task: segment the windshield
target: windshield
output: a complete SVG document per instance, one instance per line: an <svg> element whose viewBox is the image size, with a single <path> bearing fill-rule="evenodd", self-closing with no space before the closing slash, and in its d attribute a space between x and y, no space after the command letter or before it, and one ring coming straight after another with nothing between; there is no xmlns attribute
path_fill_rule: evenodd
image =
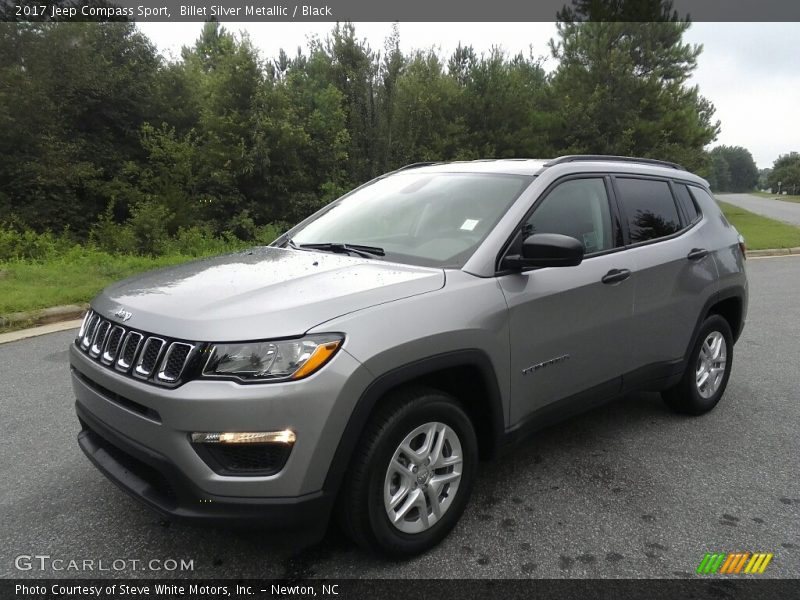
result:
<svg viewBox="0 0 800 600"><path fill-rule="evenodd" d="M290 232L293 243L297 245L333 243L377 247L385 252L384 260L427 266L460 268L492 229L512 203L534 178L528 176L481 173L425 173L401 172L379 180L333 203L301 229Z"/></svg>

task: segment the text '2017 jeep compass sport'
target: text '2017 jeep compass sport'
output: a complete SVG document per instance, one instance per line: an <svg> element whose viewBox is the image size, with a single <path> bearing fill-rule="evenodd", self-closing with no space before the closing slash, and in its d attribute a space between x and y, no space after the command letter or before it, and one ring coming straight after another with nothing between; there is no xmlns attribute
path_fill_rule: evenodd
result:
<svg viewBox="0 0 800 600"><path fill-rule="evenodd" d="M454 527L468 501L479 457L489 457L546 423L632 390L660 391L673 409L695 415L711 410L722 397L731 371L733 346L744 325L748 299L743 240L723 216L702 179L671 163L618 157L573 156L550 160L503 160L411 165L361 186L300 223L268 246L151 272L111 286L94 299L69 355L83 450L101 471L127 492L168 516L251 523L320 535L335 512L346 531L361 544L391 555L409 555L432 547Z"/></svg>

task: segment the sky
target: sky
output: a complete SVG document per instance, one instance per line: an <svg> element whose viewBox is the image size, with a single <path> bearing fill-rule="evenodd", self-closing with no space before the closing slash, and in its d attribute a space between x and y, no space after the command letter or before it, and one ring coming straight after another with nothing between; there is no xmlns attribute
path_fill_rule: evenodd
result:
<svg viewBox="0 0 800 600"><path fill-rule="evenodd" d="M716 106L715 118L721 121L722 129L718 138L710 147L722 144L743 146L751 151L759 168L771 167L777 157L790 151L800 151L800 52L796 49L800 35L800 23L694 23L685 36L685 42L703 45L704 49L690 83L699 86L701 93ZM520 52L545 57L544 67L551 71L557 64L549 54L548 41L556 35L555 23L416 23L399 23L401 49L406 52L416 49L436 48L448 56L460 43L471 44L480 54L497 45L512 55ZM235 32L246 31L264 59L274 57L282 47L292 56L299 45L305 48L308 38L315 35L324 38L333 27L332 23L293 23L225 23L225 28ZM202 27L202 23L138 23L139 27L167 58L179 58L181 46L193 44ZM391 31L391 23L355 23L357 37L365 39L373 49L380 50Z"/></svg>

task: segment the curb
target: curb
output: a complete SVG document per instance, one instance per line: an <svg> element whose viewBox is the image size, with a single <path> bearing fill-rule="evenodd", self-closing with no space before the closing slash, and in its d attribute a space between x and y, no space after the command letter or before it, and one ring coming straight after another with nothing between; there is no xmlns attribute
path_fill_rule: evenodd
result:
<svg viewBox="0 0 800 600"><path fill-rule="evenodd" d="M78 329L82 322L81 318L76 320L61 321L44 325L16 330L5 333L0 333L0 345L43 335L74 329Z"/></svg>
<svg viewBox="0 0 800 600"><path fill-rule="evenodd" d="M37 326L64 321L68 321L81 318L89 306L88 302L83 304L67 305L29 311L13 313L4 316L0 316L0 328L4 329L13 327L16 328Z"/></svg>
<svg viewBox="0 0 800 600"><path fill-rule="evenodd" d="M794 247L792 248L769 249L759 250L747 250L746 254L748 258L753 257L785 256L788 255L800 255L800 247Z"/></svg>

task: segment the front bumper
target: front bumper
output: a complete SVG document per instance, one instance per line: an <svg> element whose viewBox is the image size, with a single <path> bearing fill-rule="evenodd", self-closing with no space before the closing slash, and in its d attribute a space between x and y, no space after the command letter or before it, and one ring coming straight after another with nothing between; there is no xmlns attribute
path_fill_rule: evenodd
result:
<svg viewBox="0 0 800 600"><path fill-rule="evenodd" d="M324 531L337 490L324 488L335 452L354 405L371 378L365 368L346 352L339 352L323 370L302 381L259 385L241 385L228 381L191 381L175 389L166 389L129 378L90 359L73 345L70 351L71 375L81 429L79 445L95 466L123 490L168 517L232 523L256 523L268 528ZM191 432L280 430L290 428L298 436L284 467L274 475L238 476L214 472L190 443Z"/></svg>
<svg viewBox="0 0 800 600"><path fill-rule="evenodd" d="M78 436L79 446L93 464L110 480L126 493L168 518L198 520L216 524L248 526L256 525L272 530L291 530L294 536L318 539L325 531L333 504L333 497L323 491L293 498L263 498L220 496L207 493L197 487L166 457L151 450L102 423L76 403L76 411L82 428Z"/></svg>

